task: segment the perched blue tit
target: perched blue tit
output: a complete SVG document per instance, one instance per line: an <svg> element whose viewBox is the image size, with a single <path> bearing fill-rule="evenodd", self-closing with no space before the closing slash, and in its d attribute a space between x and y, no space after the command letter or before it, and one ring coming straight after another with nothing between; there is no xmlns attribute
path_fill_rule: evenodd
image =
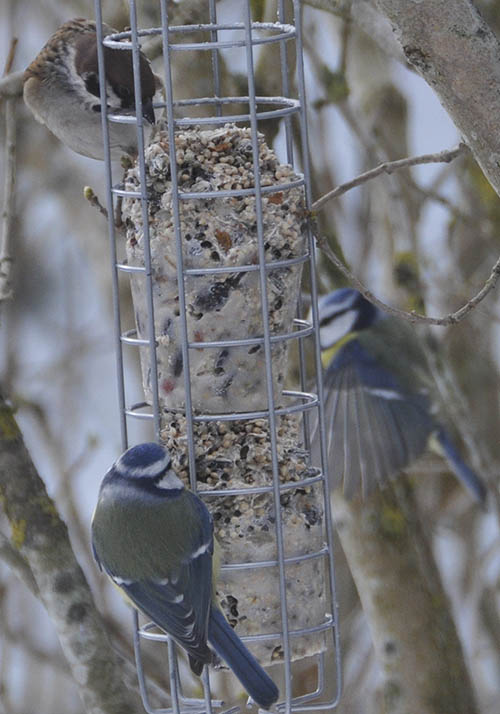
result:
<svg viewBox="0 0 500 714"><path fill-rule="evenodd" d="M269 709L279 696L278 688L253 657L226 620L215 599L215 588L212 578L212 561L214 543L212 518L202 500L192 492L188 491L172 469L169 451L158 443L144 443L126 450L107 472L102 482L92 524L92 547L97 564L140 610L186 650L192 671L200 676L204 665L215 662L213 650L227 663L254 701L264 709Z"/></svg>
<svg viewBox="0 0 500 714"><path fill-rule="evenodd" d="M343 485L343 493L348 499L360 492L367 496L376 485L381 485L423 454L428 445L435 447L445 457L454 473L482 504L486 499L486 488L480 478L465 464L445 429L440 423L431 397L435 388L423 350L415 332L406 321L385 314L354 289L344 287L319 299L320 342L324 369L325 413L329 467L334 488Z"/></svg>

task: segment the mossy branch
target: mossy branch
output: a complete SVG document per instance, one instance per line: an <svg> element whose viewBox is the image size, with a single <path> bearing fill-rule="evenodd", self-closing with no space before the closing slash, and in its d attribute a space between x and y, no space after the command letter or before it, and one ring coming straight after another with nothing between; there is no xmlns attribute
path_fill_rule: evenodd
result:
<svg viewBox="0 0 500 714"><path fill-rule="evenodd" d="M0 394L0 499L12 529L12 545L8 549L11 561L18 552L17 565L24 570L24 581L32 575L32 592L38 591L57 632L63 650L88 712L94 714L135 714L143 711L138 692L125 688L122 676L122 663L113 649L106 634L103 622L95 607L88 584L72 550L66 526L59 515L56 505L48 495L44 484L38 474L25 445L11 408ZM5 542L0 554L4 556Z"/></svg>

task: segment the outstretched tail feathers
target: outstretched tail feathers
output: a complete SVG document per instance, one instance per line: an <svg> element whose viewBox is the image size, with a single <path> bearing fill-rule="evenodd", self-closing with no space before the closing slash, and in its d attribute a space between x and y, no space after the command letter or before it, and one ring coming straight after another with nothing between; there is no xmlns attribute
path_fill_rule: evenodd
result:
<svg viewBox="0 0 500 714"><path fill-rule="evenodd" d="M217 653L229 666L253 700L263 709L269 709L279 696L279 690L271 679L265 672L245 646L226 620L218 607L212 606L209 620L208 633L208 640L210 644Z"/></svg>
<svg viewBox="0 0 500 714"><path fill-rule="evenodd" d="M478 475L469 467L464 462L444 429L440 428L435 435L437 440L443 451L443 453L451 468L459 480L471 491L474 496L482 505L486 502L487 490L485 485Z"/></svg>

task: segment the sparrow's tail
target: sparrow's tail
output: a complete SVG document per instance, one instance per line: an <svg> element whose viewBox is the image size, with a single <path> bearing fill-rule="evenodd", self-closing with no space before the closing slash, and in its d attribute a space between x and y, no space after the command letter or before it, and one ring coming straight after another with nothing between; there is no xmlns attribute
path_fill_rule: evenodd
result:
<svg viewBox="0 0 500 714"><path fill-rule="evenodd" d="M222 612L217 607L212 606L209 620L208 635L208 641L217 653L227 664L232 670L253 700L262 708L267 710L279 698L279 692L277 687L251 654L223 616Z"/></svg>
<svg viewBox="0 0 500 714"><path fill-rule="evenodd" d="M464 462L444 429L440 428L436 434L436 438L442 449L445 457L456 476L472 493L479 502L483 505L486 499L487 490L485 485L478 475L469 467Z"/></svg>

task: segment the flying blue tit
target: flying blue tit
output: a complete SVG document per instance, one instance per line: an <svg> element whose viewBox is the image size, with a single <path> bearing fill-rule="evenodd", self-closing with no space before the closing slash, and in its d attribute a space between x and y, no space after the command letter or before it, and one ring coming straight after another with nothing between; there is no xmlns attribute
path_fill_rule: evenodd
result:
<svg viewBox="0 0 500 714"><path fill-rule="evenodd" d="M199 497L186 489L172 468L169 450L156 443L144 443L126 450L104 476L92 522L92 549L98 565L140 610L186 650L192 671L200 676L204 665L214 662L214 651L227 663L254 701L264 709L269 709L279 696L278 688L253 657L225 619L215 599L215 588L212 577L212 561L214 543L212 519L205 505Z"/></svg>
<svg viewBox="0 0 500 714"><path fill-rule="evenodd" d="M352 288L342 288L320 298L318 305L322 362L324 367L325 417L328 446L328 459L333 487L343 486L344 495L349 498L360 492L365 496L377 485L381 485L423 454L428 445L434 446L447 460L452 470L479 502L484 503L487 493L484 483L464 462L445 429L439 422L431 397L435 387L417 335L406 321L385 314Z"/></svg>

